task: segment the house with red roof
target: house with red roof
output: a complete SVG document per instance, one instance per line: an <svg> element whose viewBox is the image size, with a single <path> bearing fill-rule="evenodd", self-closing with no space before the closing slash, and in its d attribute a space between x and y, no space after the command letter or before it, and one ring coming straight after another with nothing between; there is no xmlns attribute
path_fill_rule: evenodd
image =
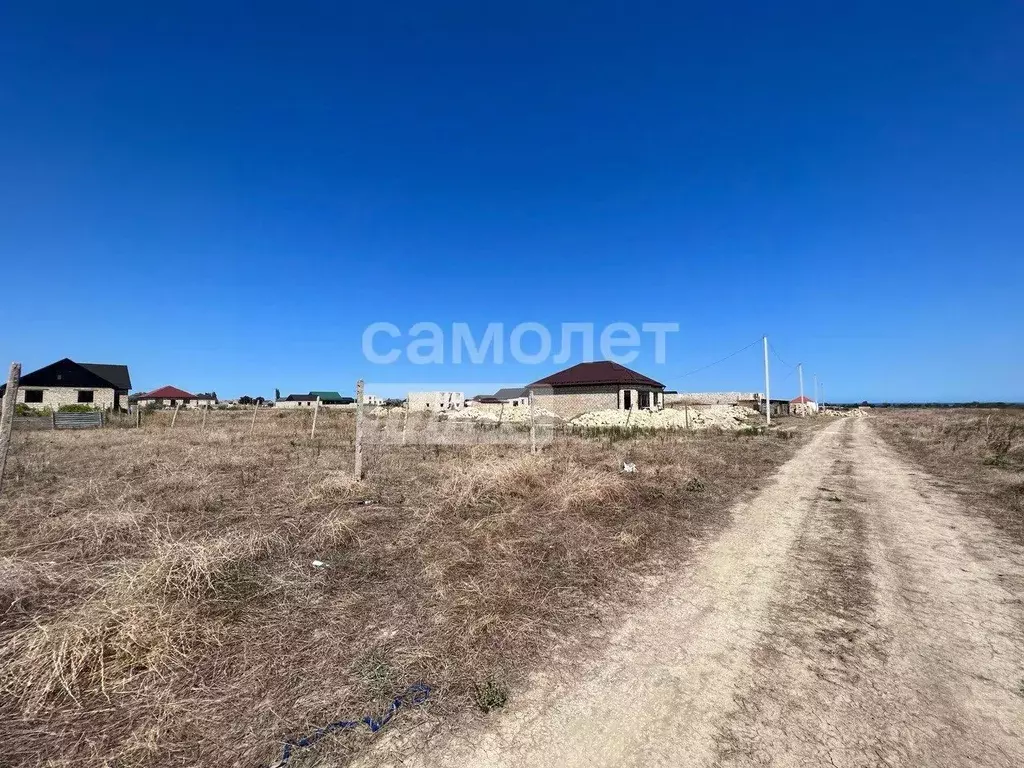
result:
<svg viewBox="0 0 1024 768"><path fill-rule="evenodd" d="M543 378L528 385L527 390L533 390L535 406L551 411L563 419L570 419L589 411L616 409L623 410L643 409L658 410L664 408L664 385L623 365L608 360L581 363Z"/></svg>
<svg viewBox="0 0 1024 768"><path fill-rule="evenodd" d="M804 416L813 414L818 412L818 405L814 400L804 395L795 398L790 401L790 415L799 416Z"/></svg>
<svg viewBox="0 0 1024 768"><path fill-rule="evenodd" d="M176 387L168 385L144 394L133 396L133 400L141 406L145 406L195 408L213 405L217 403L216 393L204 393L194 394Z"/></svg>

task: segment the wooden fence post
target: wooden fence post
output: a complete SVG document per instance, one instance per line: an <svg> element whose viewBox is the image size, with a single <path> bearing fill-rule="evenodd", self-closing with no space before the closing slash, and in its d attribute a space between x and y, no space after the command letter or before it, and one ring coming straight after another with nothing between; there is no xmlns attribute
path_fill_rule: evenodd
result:
<svg viewBox="0 0 1024 768"><path fill-rule="evenodd" d="M254 405L254 412L250 428L249 436L251 437L253 434L257 415L259 407L259 402L255 400Z"/></svg>
<svg viewBox="0 0 1024 768"><path fill-rule="evenodd" d="M17 394L21 371L21 364L17 362L12 362L10 368L7 384L0 413L0 491L3 486L3 477L10 444L13 425L13 419L16 408Z"/></svg>
<svg viewBox="0 0 1024 768"><path fill-rule="evenodd" d="M56 410L51 409L51 429L56 431Z"/></svg>
<svg viewBox="0 0 1024 768"><path fill-rule="evenodd" d="M180 406L180 402L176 404L174 413L172 417L172 421L170 427L172 430L174 427L176 419Z"/></svg>
<svg viewBox="0 0 1024 768"><path fill-rule="evenodd" d="M135 406L136 424L136 428L141 428L141 419L142 411L141 407L137 402Z"/></svg>
<svg viewBox="0 0 1024 768"><path fill-rule="evenodd" d="M684 403L685 426L688 431L690 427L689 413L688 404Z"/></svg>
<svg viewBox="0 0 1024 768"><path fill-rule="evenodd" d="M311 439L315 438L315 434L317 419L318 411L320 404L320 396L318 395L314 405L314 412L312 421L311 434Z"/></svg>
<svg viewBox="0 0 1024 768"><path fill-rule="evenodd" d="M356 382L356 406L355 429L355 443L354 474L357 481L362 479L362 444L363 420L364 381L361 379Z"/></svg>
<svg viewBox="0 0 1024 768"><path fill-rule="evenodd" d="M531 454L537 454L536 435L535 410L534 403L534 392L531 388L529 392L530 422L530 432Z"/></svg>
<svg viewBox="0 0 1024 768"><path fill-rule="evenodd" d="M203 415L201 427L201 431L205 432L205 428L207 416L209 411L209 404L207 404L203 412Z"/></svg>

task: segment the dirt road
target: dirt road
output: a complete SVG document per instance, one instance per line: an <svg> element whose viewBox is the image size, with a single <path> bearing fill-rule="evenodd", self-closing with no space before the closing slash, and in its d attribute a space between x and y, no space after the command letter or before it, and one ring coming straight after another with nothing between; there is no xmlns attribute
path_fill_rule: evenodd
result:
<svg viewBox="0 0 1024 768"><path fill-rule="evenodd" d="M564 674L537 675L528 689L478 731L429 747L401 765L495 767L532 766L716 766L720 765L839 766L1024 766L1024 555L980 517L972 516L933 479L908 465L873 434L869 419L849 418L824 430L779 472L773 484L733 510L733 522L617 633L604 653Z"/></svg>

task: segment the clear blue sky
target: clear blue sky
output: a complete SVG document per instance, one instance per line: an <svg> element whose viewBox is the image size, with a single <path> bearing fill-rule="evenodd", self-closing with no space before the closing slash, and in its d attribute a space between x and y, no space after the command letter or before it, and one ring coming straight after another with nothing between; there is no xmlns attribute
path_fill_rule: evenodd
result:
<svg viewBox="0 0 1024 768"><path fill-rule="evenodd" d="M823 377L828 400L1024 399L1024 5L1018 2L558 3L71 3L42 1L0 11L0 233L5 311L16 323L0 336L0 357L34 368L60 358L129 364L138 390L168 384L230 396L321 389L349 390L360 374L372 382L525 382L550 373L553 366L373 366L361 357L361 331L370 322L465 321L482 332L487 323L562 322L677 321L665 365L652 364L648 347L634 366L680 390L761 388L757 347L693 376L679 377L768 333L783 358ZM796 379L777 360L780 395L795 395Z"/></svg>

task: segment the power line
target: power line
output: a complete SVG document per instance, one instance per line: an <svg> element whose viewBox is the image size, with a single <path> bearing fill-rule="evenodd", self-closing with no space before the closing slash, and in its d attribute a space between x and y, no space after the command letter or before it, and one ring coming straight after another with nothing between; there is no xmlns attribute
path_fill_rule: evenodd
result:
<svg viewBox="0 0 1024 768"><path fill-rule="evenodd" d="M762 340L759 338L742 348L716 361L685 373L678 376L670 377L665 380L672 380L687 377L707 369L726 361L759 344Z"/></svg>
<svg viewBox="0 0 1024 768"><path fill-rule="evenodd" d="M796 365L792 366L784 360L771 343L772 342L768 342L768 346L781 363L787 367L796 368Z"/></svg>

